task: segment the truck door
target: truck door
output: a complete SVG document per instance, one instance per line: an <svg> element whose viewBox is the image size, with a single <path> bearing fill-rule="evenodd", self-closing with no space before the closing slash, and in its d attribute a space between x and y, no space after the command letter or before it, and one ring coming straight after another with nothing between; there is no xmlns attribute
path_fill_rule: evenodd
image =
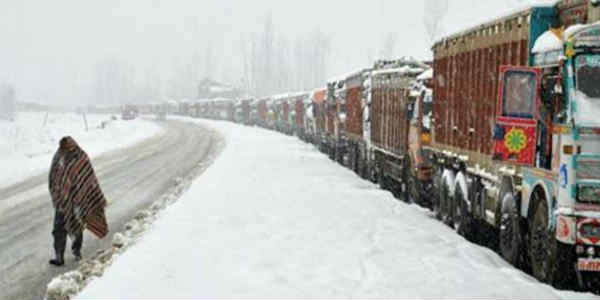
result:
<svg viewBox="0 0 600 300"><path fill-rule="evenodd" d="M540 88L541 72L538 68L506 66L500 66L500 79L498 95L496 124L493 131L494 147L494 159L517 165L533 166L535 161L536 153L537 129L537 118L540 99Z"/></svg>

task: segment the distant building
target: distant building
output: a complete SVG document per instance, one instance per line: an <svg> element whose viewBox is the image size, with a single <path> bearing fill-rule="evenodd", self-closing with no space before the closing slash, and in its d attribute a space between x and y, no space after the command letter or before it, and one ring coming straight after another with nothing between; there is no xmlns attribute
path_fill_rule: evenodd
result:
<svg viewBox="0 0 600 300"><path fill-rule="evenodd" d="M199 83L198 88L198 98L201 99L227 98L231 99L235 99L240 97L244 94L243 91L231 85L218 82L208 78L206 78Z"/></svg>

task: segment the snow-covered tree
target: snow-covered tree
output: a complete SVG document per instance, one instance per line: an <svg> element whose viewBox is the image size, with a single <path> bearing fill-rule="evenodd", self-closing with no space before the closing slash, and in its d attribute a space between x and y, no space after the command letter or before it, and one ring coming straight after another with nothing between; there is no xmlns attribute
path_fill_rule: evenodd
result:
<svg viewBox="0 0 600 300"><path fill-rule="evenodd" d="M133 100L134 92L135 69L132 65L115 57L108 57L97 62L94 67L93 78L93 91L96 104L107 104L112 105L130 102Z"/></svg>

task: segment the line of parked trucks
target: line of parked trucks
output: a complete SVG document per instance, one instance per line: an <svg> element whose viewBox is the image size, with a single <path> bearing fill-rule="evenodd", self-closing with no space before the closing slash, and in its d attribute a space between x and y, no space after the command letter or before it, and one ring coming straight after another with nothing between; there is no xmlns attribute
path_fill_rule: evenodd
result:
<svg viewBox="0 0 600 300"><path fill-rule="evenodd" d="M597 0L563 0L547 5L534 5L442 38L433 45L434 60L429 63L406 59L377 62L372 66L330 80L319 89L309 92L283 94L264 98L234 100L222 99L180 103L171 111L181 115L224 120L276 130L314 144L332 159L348 167L364 178L377 183L402 200L431 208L435 216L469 239L475 239L484 231L493 230L498 252L509 262L530 272L538 280L561 287L577 287L598 292L600 285L600 102L600 27Z"/></svg>

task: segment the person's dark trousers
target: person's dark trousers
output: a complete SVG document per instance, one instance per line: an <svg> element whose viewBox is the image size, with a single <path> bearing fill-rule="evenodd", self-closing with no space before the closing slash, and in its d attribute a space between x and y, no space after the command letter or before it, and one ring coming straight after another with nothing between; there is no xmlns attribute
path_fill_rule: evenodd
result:
<svg viewBox="0 0 600 300"><path fill-rule="evenodd" d="M55 213L54 223L54 227L52 233L54 237L54 247L56 254L56 259L50 261L50 263L56 265L60 265L64 264L64 254L66 246L67 236L68 235L65 226L64 214L57 209ZM77 259L81 259L81 250L83 238L83 233L81 232L76 235L74 240L72 243L72 250Z"/></svg>

